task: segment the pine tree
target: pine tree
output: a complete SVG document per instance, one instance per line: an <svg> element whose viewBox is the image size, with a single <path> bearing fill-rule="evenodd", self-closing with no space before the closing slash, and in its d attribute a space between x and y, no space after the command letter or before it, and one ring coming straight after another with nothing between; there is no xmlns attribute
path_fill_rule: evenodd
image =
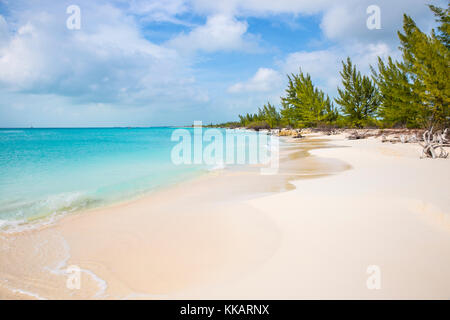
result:
<svg viewBox="0 0 450 320"><path fill-rule="evenodd" d="M335 124L337 120L339 117L339 113L337 109L327 94L326 98L323 100L323 108L322 106L323 114L321 120L325 123L330 125L331 124Z"/></svg>
<svg viewBox="0 0 450 320"><path fill-rule="evenodd" d="M264 119L270 126L272 128L276 127L280 125L281 117L280 113L277 111L276 107L272 105L271 105L269 101L263 108L264 112L265 119Z"/></svg>
<svg viewBox="0 0 450 320"><path fill-rule="evenodd" d="M340 73L342 78L343 89L338 88L339 97L334 100L342 107L342 111L348 122L352 126L361 127L369 123L373 119L376 114L377 108L380 102L379 95L376 87L368 76L362 76L361 74L352 63L351 59L348 57L346 63L342 60L343 69Z"/></svg>
<svg viewBox="0 0 450 320"><path fill-rule="evenodd" d="M315 87L309 74L304 75L302 71L300 70L299 74L291 74L288 78L288 87L286 90L286 96L281 98L282 102L282 108L281 113L284 119L292 126L315 126L321 122L328 121L333 121L337 116L337 111L332 104L328 96L325 95L323 91Z"/></svg>
<svg viewBox="0 0 450 320"><path fill-rule="evenodd" d="M419 108L419 97L413 90L413 88L409 81L408 75L403 71L404 67L398 62L394 62L390 56L386 65L381 58L378 58L378 73L371 67L373 78L380 92L380 106L378 110L378 115L386 126L391 127L395 126L408 127L417 127L420 125Z"/></svg>
<svg viewBox="0 0 450 320"><path fill-rule="evenodd" d="M263 121L265 122L272 128L276 127L280 125L281 117L280 113L277 111L276 107L272 105L269 102L262 107L264 108L258 108L257 119L255 120L259 121Z"/></svg>
<svg viewBox="0 0 450 320"><path fill-rule="evenodd" d="M296 93L293 77L295 80L295 75L292 74L290 77L288 74L288 86L286 90L286 96L281 98L282 104L281 113L283 121L289 126L295 127L300 118L300 116L292 102L295 101Z"/></svg>
<svg viewBox="0 0 450 320"><path fill-rule="evenodd" d="M420 100L419 108L423 126L428 127L442 127L448 125L450 120L449 107L450 84L449 63L449 49L440 39L433 30L431 35L424 34L416 25L412 18L404 14L404 22L403 29L404 33L398 32L401 44L400 48L403 54L403 58L404 62L401 66L402 70L407 74L411 83L412 89L418 96Z"/></svg>
<svg viewBox="0 0 450 320"><path fill-rule="evenodd" d="M447 9L440 8L432 5L429 5L429 7L433 12L436 17L436 21L440 24L438 27L437 37L449 50L450 42L450 35L449 37L450 31L450 0L448 3Z"/></svg>

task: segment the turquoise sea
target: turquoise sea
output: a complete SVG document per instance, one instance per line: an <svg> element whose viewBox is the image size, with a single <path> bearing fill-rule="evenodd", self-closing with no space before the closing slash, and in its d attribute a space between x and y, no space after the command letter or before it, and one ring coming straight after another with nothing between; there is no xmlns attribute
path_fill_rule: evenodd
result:
<svg viewBox="0 0 450 320"><path fill-rule="evenodd" d="M38 129L0 129L0 229L48 217L103 205L129 199L150 191L194 177L211 169L212 167L204 164L176 165L171 160L171 152L177 142L171 141L171 135L175 128L88 128Z"/></svg>
<svg viewBox="0 0 450 320"><path fill-rule="evenodd" d="M0 220L3 225L28 221L60 213L65 213L127 199L148 191L189 178L206 169L203 165L177 166L171 162L171 149L176 143L170 140L173 128L90 128L76 129L0 129Z"/></svg>

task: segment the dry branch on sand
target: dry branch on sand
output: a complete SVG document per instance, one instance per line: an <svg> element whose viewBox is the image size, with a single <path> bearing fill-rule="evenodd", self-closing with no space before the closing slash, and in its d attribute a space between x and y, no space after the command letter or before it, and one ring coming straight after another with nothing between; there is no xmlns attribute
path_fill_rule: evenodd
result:
<svg viewBox="0 0 450 320"><path fill-rule="evenodd" d="M447 147L450 147L450 134L449 129L433 132L433 128L429 130L424 131L420 129L348 129L323 128L303 129L288 129L284 128L273 132L274 133L280 136L289 136L293 138L303 138L305 133L306 134L317 132L327 135L346 134L348 140L357 140L371 138L381 138L381 143L404 143L420 144L423 148L421 158L448 158L449 154Z"/></svg>
<svg viewBox="0 0 450 320"><path fill-rule="evenodd" d="M393 143L416 143L420 140L416 137L418 136L414 133L415 134L409 135L404 134L393 136L395 137L387 137L384 133L381 137L381 142L384 143L388 142Z"/></svg>
<svg viewBox="0 0 450 320"><path fill-rule="evenodd" d="M337 129L333 128L328 128L330 129L325 129L320 131L329 136L331 135L335 135L339 134L339 131Z"/></svg>
<svg viewBox="0 0 450 320"><path fill-rule="evenodd" d="M397 129L377 130L353 130L349 136L348 134L347 139L354 140L365 139L371 137L375 137L377 138L381 136L381 143L419 143L423 148L421 158L446 158L449 156L449 152L445 148L450 146L450 139L448 138L449 130L447 129L440 131L433 132L433 127L429 130L424 131L420 130Z"/></svg>
<svg viewBox="0 0 450 320"><path fill-rule="evenodd" d="M351 140L355 140L364 139L368 137L367 133L368 135L369 130L364 131L366 132L361 132L356 130L350 134L347 138L347 139Z"/></svg>
<svg viewBox="0 0 450 320"><path fill-rule="evenodd" d="M443 131L439 131L433 134L433 128L429 129L431 130L426 130L423 134L423 143L419 142L419 143L423 148L421 158L447 158L449 154L443 147L450 147L450 143L446 136L448 132L448 128Z"/></svg>

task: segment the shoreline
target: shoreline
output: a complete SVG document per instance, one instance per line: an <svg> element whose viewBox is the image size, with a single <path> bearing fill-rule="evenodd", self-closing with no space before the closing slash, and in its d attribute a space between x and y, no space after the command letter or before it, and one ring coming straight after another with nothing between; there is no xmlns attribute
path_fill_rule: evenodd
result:
<svg viewBox="0 0 450 320"><path fill-rule="evenodd" d="M180 186L199 179L207 179L208 177L215 176L222 171L241 171L245 172L259 169L258 165L245 164L241 165L232 165L222 168L206 168L194 172L190 172L182 178L176 181L159 186L149 190L137 193L126 198L121 198L90 207L84 208L78 208L72 211L47 214L45 215L39 214L43 217L38 217L26 220L4 220L4 224L0 224L0 234L21 234L19 233L50 227L62 219L76 215L85 214L99 210L105 210L112 209L138 201L172 188ZM293 145L297 141L287 136L280 136L279 138L288 148ZM238 130L247 130L245 129L235 129ZM4 228L5 225L8 227Z"/></svg>
<svg viewBox="0 0 450 320"><path fill-rule="evenodd" d="M295 144L310 146L293 148L285 153L281 173L270 182L250 173L224 172L184 184L134 202L66 217L53 226L12 236L0 236L0 257L8 264L2 264L0 272L0 298L34 298L29 294L13 292L11 288L46 298L125 298L208 299L225 298L242 299L357 298L448 298L450 294L450 272L441 269L438 280L433 274L433 265L450 266L450 229L439 217L447 217L449 205L444 186L432 189L441 193L426 192L425 186L411 184L405 187L401 181L382 182L381 177L410 176L409 168L427 170L417 175L417 183L428 176L442 184L450 174L448 162L437 160L432 167L429 161L413 158L414 146L388 146L373 140L345 141L342 136L313 135ZM369 258L379 259L383 274L383 290L370 291L365 287L367 263L377 264ZM75 264L82 268L83 288L75 292L65 289L64 267ZM247 190L255 191L251 197L236 197ZM406 283L412 275L417 283ZM381 187L392 193L388 198ZM355 207L366 208L363 212L355 211ZM24 266L20 271L13 268L19 264ZM408 262L397 261L396 254ZM53 272L41 271L44 266ZM390 172L378 173L379 168ZM404 200L406 194L413 200ZM401 273L400 268L410 267ZM28 256L36 251L40 254Z"/></svg>
<svg viewBox="0 0 450 320"><path fill-rule="evenodd" d="M36 216L28 217L22 220L0 220L0 233L11 234L19 233L31 230L37 230L48 226L52 226L60 220L73 215L82 214L100 209L106 209L136 201L151 195L190 181L213 174L217 171L225 169L221 167L206 167L193 171L188 171L179 176L173 181L166 181L163 184L144 191L135 192L125 197L119 197L110 200L92 198L92 202L100 202L94 206L80 207L66 211L47 213L38 213ZM245 170L247 169L257 167L257 165L243 164L243 165L234 166ZM284 143L289 143L287 137L277 137ZM95 128L85 127L87 128L64 128L67 129L97 129ZM234 167L226 165L226 170ZM242 131L250 131L246 129L235 129ZM52 128L33 128L36 129L54 129ZM164 126L155 128L172 128ZM190 127L179 127L182 128L192 128ZM114 127L109 128L114 130Z"/></svg>
<svg viewBox="0 0 450 320"><path fill-rule="evenodd" d="M72 252L68 253L65 247L71 247L70 243L61 247L60 243L66 243L66 237L61 235L61 228L70 228L73 223L81 220L80 227L84 229L84 225L89 224L94 217L102 216L105 221L100 224L104 225L111 217L113 213L122 213L128 211L144 210L149 207L158 207L151 210L160 215L163 210L175 210L174 207L165 208L165 204L176 195L183 193L185 189L197 190L199 201L204 202L203 207L216 209L226 203L240 202L287 190L294 188L289 182L299 176L293 176L291 170L296 170L298 162L302 162L308 155L309 150L315 146L313 144L300 148L293 142L286 139L285 150L280 153L281 171L279 175L271 176L260 176L259 172L248 167L243 167L244 171L234 170L224 170L212 171L196 177L188 181L181 182L171 186L135 199L114 204L109 206L91 209L62 216L55 223L43 226L39 228L8 234L0 235L4 239L19 237L27 244L17 244L17 249L24 250L31 250L34 242L44 241L49 242L54 241L51 246L59 247L56 251L62 252L54 262L54 274L62 274L62 268L58 265L68 266L73 259ZM316 167L315 160L304 162L302 173L301 165L297 174L304 174L306 178L311 178L310 171L318 171L313 168L309 170L310 166ZM23 262L26 265L35 266L30 269L48 268L49 261L31 261ZM191 213L195 215L195 204L189 203ZM60 281L61 279L49 279L45 281L55 282ZM315 147L323 146L325 141L320 141ZM215 191L211 192L211 183L215 184ZM27 270L26 273L34 274L36 270ZM239 207L232 210L238 212L243 209ZM185 205L186 199L177 201ZM93 290L93 284L89 284L89 291ZM91 270L92 268L85 268L81 262L82 269ZM180 209L179 203L175 209L186 210L186 208ZM42 260L51 260L56 258L49 257ZM321 166L325 168L330 165L326 163ZM43 279L49 275L40 274ZM97 271L93 274L103 273L101 271ZM136 230L136 225L131 228ZM132 290L127 294L133 294ZM237 189L236 185L241 185ZM340 170L339 166L335 169Z"/></svg>
<svg viewBox="0 0 450 320"><path fill-rule="evenodd" d="M54 226L59 221L68 217L75 216L81 214L88 214L100 209L112 209L118 206L134 202L151 195L190 181L197 179L209 174L211 170L203 172L195 172L195 174L187 178L186 177L170 184L159 186L150 190L149 190L135 194L127 198L113 200L112 202L105 202L100 205L87 208L79 208L72 211L56 213L45 215L41 218L34 218L26 221L20 220L13 220L15 221L5 220L6 224L0 224L0 236L3 234L19 234L25 232L42 229L48 227ZM7 225L6 229L1 227Z"/></svg>

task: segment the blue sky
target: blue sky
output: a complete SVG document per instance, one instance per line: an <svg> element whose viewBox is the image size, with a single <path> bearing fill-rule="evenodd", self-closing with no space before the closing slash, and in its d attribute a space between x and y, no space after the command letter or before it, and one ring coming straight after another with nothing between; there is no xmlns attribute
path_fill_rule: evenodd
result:
<svg viewBox="0 0 450 320"><path fill-rule="evenodd" d="M378 56L399 58L396 30L401 28L403 12L411 15L423 30L428 31L434 26L434 19L425 4L447 5L445 1L401 0L394 1L358 0L337 1L331 0L236 0L220 1L198 0L109 0L0 0L0 127L137 126L166 125L187 125L198 119L206 123L236 120L239 113L253 112L267 101L278 105L286 83L286 74L302 70L311 74L315 83L333 97L339 84L340 61L350 56L363 73L369 73L369 64L375 64ZM366 11L369 5L379 5L381 16L381 30L369 30L366 25L368 15ZM71 4L80 7L81 26L79 30L71 30L66 27L67 9Z"/></svg>

